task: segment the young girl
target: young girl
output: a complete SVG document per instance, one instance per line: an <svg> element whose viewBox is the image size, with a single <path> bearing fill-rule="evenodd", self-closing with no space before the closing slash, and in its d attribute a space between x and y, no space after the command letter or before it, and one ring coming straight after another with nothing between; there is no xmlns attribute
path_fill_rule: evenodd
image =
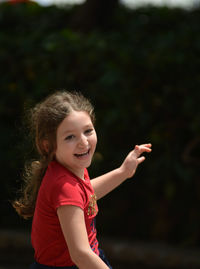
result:
<svg viewBox="0 0 200 269"><path fill-rule="evenodd" d="M112 268L106 258L103 252L99 247L98 241L96 235L95 220L98 210L96 201L101 198L114 189L124 181L133 176L138 165L146 159L140 154L151 151L151 144L136 145L134 149L128 155L120 167L110 172L99 177L95 178L90 181L88 173L86 168L90 166L97 142L97 138L94 126L95 119L92 104L79 93L64 92L58 92L48 97L34 108L31 115L32 129L35 135L35 142L40 158L38 161L34 161L27 170L26 178L26 182L22 197L14 202L13 205L17 212L26 219L33 216L31 239L33 247L35 251L35 262L31 265L30 269L56 268L103 269Z"/></svg>

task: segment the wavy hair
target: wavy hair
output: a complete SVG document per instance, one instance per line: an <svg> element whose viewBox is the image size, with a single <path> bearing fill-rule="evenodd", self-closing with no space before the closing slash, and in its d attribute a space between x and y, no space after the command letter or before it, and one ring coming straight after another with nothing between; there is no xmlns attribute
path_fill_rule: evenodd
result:
<svg viewBox="0 0 200 269"><path fill-rule="evenodd" d="M39 156L38 160L33 161L27 165L25 165L25 172L23 178L24 183L21 192L20 198L15 200L12 204L15 209L19 215L26 219L27 219L33 216L38 192L44 175L49 164L54 158L54 153L56 149L56 136L57 128L65 118L69 115L71 111L84 111L88 113L91 119L94 124L95 119L94 110L89 100L84 97L81 93L75 92L59 91L49 96L43 101L35 106L30 112L30 120L29 118L31 128L30 129L31 133L35 139L35 145Z"/></svg>

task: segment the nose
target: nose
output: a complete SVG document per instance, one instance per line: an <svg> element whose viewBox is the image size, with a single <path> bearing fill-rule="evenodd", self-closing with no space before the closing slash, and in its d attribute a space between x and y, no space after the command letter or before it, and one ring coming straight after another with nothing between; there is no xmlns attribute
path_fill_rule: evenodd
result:
<svg viewBox="0 0 200 269"><path fill-rule="evenodd" d="M78 142L79 147L84 148L86 148L88 145L88 140L86 136L85 135L81 135L80 139L79 140L79 144Z"/></svg>

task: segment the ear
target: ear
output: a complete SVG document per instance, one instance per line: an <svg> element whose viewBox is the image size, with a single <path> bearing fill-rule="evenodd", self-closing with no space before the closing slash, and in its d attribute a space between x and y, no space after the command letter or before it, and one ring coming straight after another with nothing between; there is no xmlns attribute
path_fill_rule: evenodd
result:
<svg viewBox="0 0 200 269"><path fill-rule="evenodd" d="M49 154L49 144L48 140L44 139L46 140L43 140L42 145L43 143L43 148L47 154L48 152Z"/></svg>

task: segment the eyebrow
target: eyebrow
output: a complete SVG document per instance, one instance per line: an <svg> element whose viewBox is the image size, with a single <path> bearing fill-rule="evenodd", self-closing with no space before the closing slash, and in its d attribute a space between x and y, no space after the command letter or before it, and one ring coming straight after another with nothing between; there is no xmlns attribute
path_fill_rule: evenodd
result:
<svg viewBox="0 0 200 269"><path fill-rule="evenodd" d="M67 135L66 134L75 132L75 130L73 129L69 130L71 129L65 131L64 130L63 135ZM94 124L88 124L84 126L83 129L88 128L94 128L93 125Z"/></svg>

